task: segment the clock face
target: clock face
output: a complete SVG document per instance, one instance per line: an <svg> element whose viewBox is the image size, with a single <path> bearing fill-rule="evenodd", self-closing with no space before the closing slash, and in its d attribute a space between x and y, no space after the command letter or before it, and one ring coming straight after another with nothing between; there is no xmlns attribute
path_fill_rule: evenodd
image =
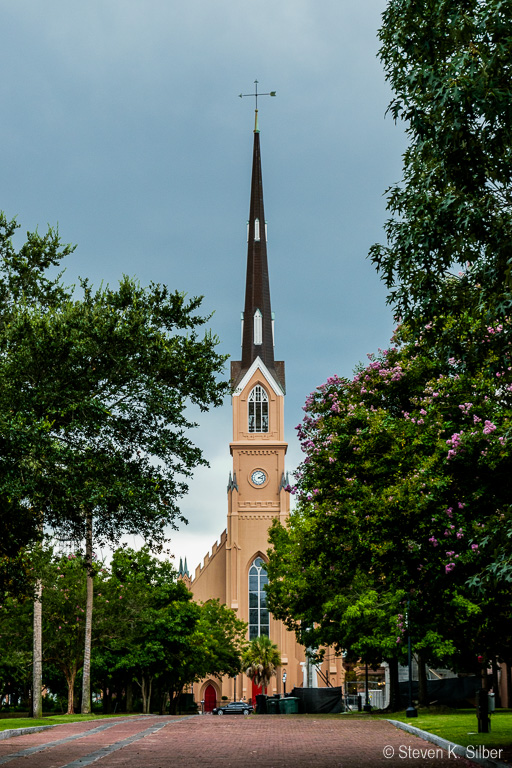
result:
<svg viewBox="0 0 512 768"><path fill-rule="evenodd" d="M251 475L251 479L254 484L258 486L262 485L266 482L267 478L266 474L264 471L260 470L254 470Z"/></svg>

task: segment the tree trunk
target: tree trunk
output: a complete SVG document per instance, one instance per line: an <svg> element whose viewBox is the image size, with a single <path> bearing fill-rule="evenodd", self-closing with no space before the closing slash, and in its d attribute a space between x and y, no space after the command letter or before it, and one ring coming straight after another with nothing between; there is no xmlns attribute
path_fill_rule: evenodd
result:
<svg viewBox="0 0 512 768"><path fill-rule="evenodd" d="M387 660L389 665L390 685L389 709L394 712L401 709L399 686L399 668L398 659L392 658Z"/></svg>
<svg viewBox="0 0 512 768"><path fill-rule="evenodd" d="M161 693L160 700L160 715L165 715L167 712L167 706L169 699L169 694L166 690L165 692Z"/></svg>
<svg viewBox="0 0 512 768"><path fill-rule="evenodd" d="M91 666L92 615L93 613L93 553L92 549L93 527L93 523L92 512L88 511L86 514L86 531L85 554L86 580L86 602L85 625L85 637L82 690L82 699L81 714L90 714L91 710L91 680L90 676Z"/></svg>
<svg viewBox="0 0 512 768"><path fill-rule="evenodd" d="M126 710L128 713L132 712L133 708L133 689L132 684L130 681L126 686Z"/></svg>
<svg viewBox="0 0 512 768"><path fill-rule="evenodd" d="M35 592L33 616L33 671L32 694L32 716L35 718L42 718L42 582L38 580L35 587Z"/></svg>
<svg viewBox="0 0 512 768"><path fill-rule="evenodd" d="M177 714L177 710L180 694L181 696L181 690L179 691L171 690L169 693L169 697L170 701L169 703L170 707L169 712L172 716Z"/></svg>
<svg viewBox="0 0 512 768"><path fill-rule="evenodd" d="M77 673L76 669L75 669L65 674L67 686L68 686L68 701L67 712L66 714L70 715L74 714L74 687Z"/></svg>
<svg viewBox="0 0 512 768"><path fill-rule="evenodd" d="M429 702L426 665L423 653L419 651L417 655L418 673L418 694L419 706L428 707Z"/></svg>
<svg viewBox="0 0 512 768"><path fill-rule="evenodd" d="M150 714L151 697L152 683L152 677L147 677L142 673L140 683L138 683L141 689L142 703L142 710L143 714Z"/></svg>

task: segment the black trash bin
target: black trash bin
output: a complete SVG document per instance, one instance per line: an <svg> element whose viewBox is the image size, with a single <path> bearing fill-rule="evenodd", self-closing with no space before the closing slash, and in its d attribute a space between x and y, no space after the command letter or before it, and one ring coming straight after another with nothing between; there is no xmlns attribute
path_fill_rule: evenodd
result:
<svg viewBox="0 0 512 768"><path fill-rule="evenodd" d="M263 694L257 694L256 697L256 714L267 714L267 695Z"/></svg>

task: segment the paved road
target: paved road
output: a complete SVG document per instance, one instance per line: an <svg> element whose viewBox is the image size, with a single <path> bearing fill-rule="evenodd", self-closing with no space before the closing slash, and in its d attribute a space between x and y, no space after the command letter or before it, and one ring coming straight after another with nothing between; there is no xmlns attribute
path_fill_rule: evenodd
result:
<svg viewBox="0 0 512 768"><path fill-rule="evenodd" d="M410 768L417 765L432 768L467 768L476 764L464 759L449 755L433 745L397 729L385 721L368 721L345 719L317 719L313 717L275 716L194 717L145 717L72 723L37 733L0 741L0 764L15 768L79 768L94 764L98 768L241 768L248 766L258 768L368 768L375 766ZM394 752L394 756L386 757L383 753L386 747L388 755Z"/></svg>

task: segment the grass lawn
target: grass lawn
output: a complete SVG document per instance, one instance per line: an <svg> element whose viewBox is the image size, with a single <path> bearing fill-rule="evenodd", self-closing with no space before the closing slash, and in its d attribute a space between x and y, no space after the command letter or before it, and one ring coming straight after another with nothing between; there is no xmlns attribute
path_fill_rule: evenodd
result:
<svg viewBox="0 0 512 768"><path fill-rule="evenodd" d="M339 717L380 718L399 720L452 742L464 746L473 746L484 745L489 748L503 748L502 760L512 762L512 709L496 710L491 716L491 731L487 733L478 733L478 727L475 709L460 709L439 712L424 710L418 710L418 718L407 718L403 712L386 715L364 715L353 713Z"/></svg>

